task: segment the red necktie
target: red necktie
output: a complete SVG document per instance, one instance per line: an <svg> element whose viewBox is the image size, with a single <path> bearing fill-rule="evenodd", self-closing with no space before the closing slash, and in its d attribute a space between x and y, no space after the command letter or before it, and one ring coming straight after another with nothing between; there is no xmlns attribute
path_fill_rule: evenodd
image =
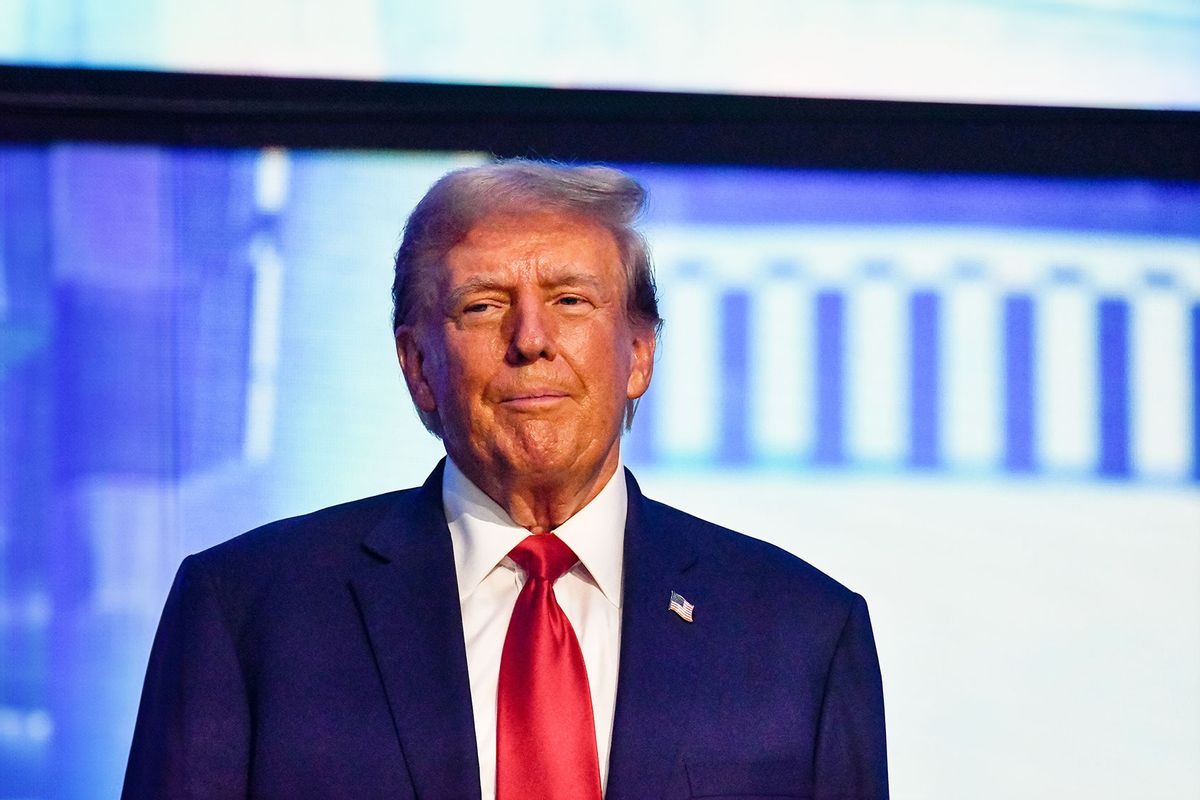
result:
<svg viewBox="0 0 1200 800"><path fill-rule="evenodd" d="M554 595L553 583L578 561L571 549L553 534L530 535L508 555L526 572L526 581L517 598L503 648L499 675L497 731L497 800L599 800L601 793L596 738L587 674L578 640Z"/></svg>

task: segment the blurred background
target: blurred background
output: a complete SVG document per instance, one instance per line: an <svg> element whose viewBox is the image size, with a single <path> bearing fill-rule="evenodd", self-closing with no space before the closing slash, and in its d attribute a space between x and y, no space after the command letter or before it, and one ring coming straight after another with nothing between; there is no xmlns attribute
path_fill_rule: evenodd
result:
<svg viewBox="0 0 1200 800"><path fill-rule="evenodd" d="M502 154L612 161L641 179L652 197L643 227L655 252L665 324L655 378L623 450L647 494L791 550L868 598L884 676L894 798L1193 798L1200 795L1200 137L1200 7L1190 0L850 0L844 3L768 2L442 3L431 9L382 0L231 2L9 0L1 8L0 138L0 800L117 796L150 644L172 575L183 557L269 520L421 482L442 453L412 412L398 372L389 327L390 262L407 211L441 173Z"/></svg>

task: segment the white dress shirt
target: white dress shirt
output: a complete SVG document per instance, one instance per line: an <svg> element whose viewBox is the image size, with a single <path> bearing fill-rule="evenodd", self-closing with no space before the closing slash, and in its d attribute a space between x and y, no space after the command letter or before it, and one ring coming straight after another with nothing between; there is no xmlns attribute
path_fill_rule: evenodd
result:
<svg viewBox="0 0 1200 800"><path fill-rule="evenodd" d="M530 533L515 522L447 458L443 481L443 505L452 539L467 658L483 800L495 799L497 703L498 676L503 646L513 608L524 581L524 572L506 555ZM592 501L554 531L581 560L554 584L554 592L580 643L592 699L602 790L606 785L618 672L623 565L623 542L627 508L627 492L623 467L619 464L612 478Z"/></svg>

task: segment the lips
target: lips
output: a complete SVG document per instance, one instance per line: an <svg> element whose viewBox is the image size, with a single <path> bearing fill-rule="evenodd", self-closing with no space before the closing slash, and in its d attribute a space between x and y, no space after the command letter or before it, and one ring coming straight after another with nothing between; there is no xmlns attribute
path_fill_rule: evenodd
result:
<svg viewBox="0 0 1200 800"><path fill-rule="evenodd" d="M559 389L539 388L537 389L526 389L514 392L505 393L500 400L501 405L509 408L531 410L552 406L565 399L570 395L566 392Z"/></svg>

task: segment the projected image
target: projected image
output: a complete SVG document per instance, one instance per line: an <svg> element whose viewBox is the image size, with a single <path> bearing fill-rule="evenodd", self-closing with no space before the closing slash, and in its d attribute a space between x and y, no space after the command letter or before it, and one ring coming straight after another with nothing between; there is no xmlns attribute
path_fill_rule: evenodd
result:
<svg viewBox="0 0 1200 800"><path fill-rule="evenodd" d="M831 466L876 470L927 470L974 474L1027 474L1182 483L1200 482L1200 432L1196 423L1197 333L1200 329L1200 249L1194 236L1195 196L1139 184L1113 185L1011 179L858 177L723 170L634 170L653 190L650 226L668 320L662 364L638 430L639 458L672 466L710 465L804 469Z"/></svg>
<svg viewBox="0 0 1200 800"><path fill-rule="evenodd" d="M789 549L868 597L883 665L894 798L1190 796L1200 789L1200 544L1200 187L1146 182L853 174L627 165L652 195L644 227L655 254L665 327L652 386L623 447L646 493ZM484 160L479 154L394 154L195 150L65 144L0 149L0 649L0 798L88 798L118 794L150 642L171 578L182 557L270 520L421 482L442 453L412 412L396 365L389 320L390 263L406 213L444 171ZM1096 766L1120 759L1119 777Z"/></svg>

